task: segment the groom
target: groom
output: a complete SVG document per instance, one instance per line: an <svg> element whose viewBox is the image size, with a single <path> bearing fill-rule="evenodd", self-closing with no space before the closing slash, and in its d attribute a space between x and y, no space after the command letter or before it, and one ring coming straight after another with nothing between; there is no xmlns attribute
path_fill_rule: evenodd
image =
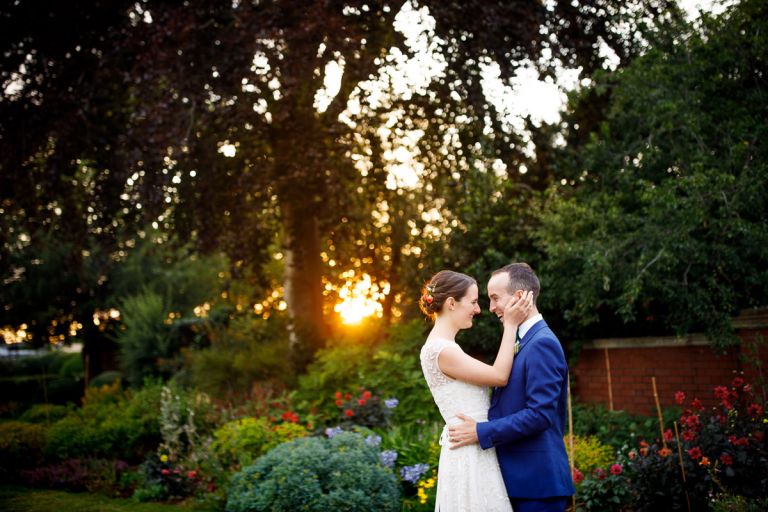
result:
<svg viewBox="0 0 768 512"><path fill-rule="evenodd" d="M487 422L476 423L471 417L460 414L463 423L448 428L452 449L478 442L483 449L495 447L508 495L515 512L563 512L571 495L575 492L563 440L567 402L568 368L561 345L536 308L536 303L540 290L539 280L529 265L522 263L513 263L493 272L488 284L491 311L502 320L504 308L510 300L516 301L527 291L533 291L534 307L530 315L519 327L519 347L507 386L493 390Z"/></svg>

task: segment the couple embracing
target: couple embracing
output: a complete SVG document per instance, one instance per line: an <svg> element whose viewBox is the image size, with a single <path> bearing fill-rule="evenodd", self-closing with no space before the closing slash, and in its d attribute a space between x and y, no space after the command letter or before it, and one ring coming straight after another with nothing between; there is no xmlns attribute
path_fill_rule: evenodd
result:
<svg viewBox="0 0 768 512"><path fill-rule="evenodd" d="M420 359L425 378L446 425L440 438L441 450L438 472L436 512L478 512L495 511L534 512L564 511L574 490L563 440L567 401L568 369L560 342L537 311L536 303L540 290L539 279L526 263L513 263L493 272L487 287L491 310L503 323L504 331L496 359L490 366L464 353L454 340L458 331L472 326L473 317L480 313L477 282L472 278L458 272L442 271L434 275L426 285L420 303L421 310L435 322L421 350ZM494 387L489 398L488 386Z"/></svg>

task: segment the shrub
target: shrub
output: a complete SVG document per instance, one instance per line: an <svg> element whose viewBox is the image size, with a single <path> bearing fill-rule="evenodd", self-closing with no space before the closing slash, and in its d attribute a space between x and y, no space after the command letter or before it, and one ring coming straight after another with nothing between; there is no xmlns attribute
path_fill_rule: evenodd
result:
<svg viewBox="0 0 768 512"><path fill-rule="evenodd" d="M631 489L622 464L615 463L606 468L599 467L590 472L590 476L577 484L577 511L590 511L603 512L628 510L628 506L632 501ZM577 472L574 480L580 481Z"/></svg>
<svg viewBox="0 0 768 512"><path fill-rule="evenodd" d="M210 332L211 347L187 352L185 361L189 374L189 381L199 389L216 396L248 395L254 382L270 380L287 381L293 374L290 367L290 346L285 322L278 316L273 316L266 320L254 314L247 314L235 317L228 325L215 325Z"/></svg>
<svg viewBox="0 0 768 512"><path fill-rule="evenodd" d="M676 393L677 402L686 407L679 419L680 446L670 428L665 435L667 449L656 446L642 446L637 453L631 451L629 467L639 510L653 510L659 507L686 508L686 491L694 509L706 509L708 496L725 493L759 500L768 498L768 445L765 438L766 422L765 404L755 396L751 387L741 376L737 376L729 386L716 386L713 393L721 401L717 407L705 408L695 399L687 403L683 392ZM687 481L682 483L681 469L678 462L678 449L681 453ZM673 463L668 459L673 456Z"/></svg>
<svg viewBox="0 0 768 512"><path fill-rule="evenodd" d="M582 473L588 473L599 467L605 467L615 460L614 449L610 446L601 443L597 437L591 436L585 437L574 435L574 466L579 469ZM570 461L570 449L568 435L564 439L569 459Z"/></svg>
<svg viewBox="0 0 768 512"><path fill-rule="evenodd" d="M275 441L275 435L268 419L247 417L228 422L214 432L214 441L211 447L223 465L228 466L240 465L242 467L250 464L265 451L265 448Z"/></svg>
<svg viewBox="0 0 768 512"><path fill-rule="evenodd" d="M390 328L388 339L378 346L337 340L330 343L328 347L317 352L314 362L310 365L306 374L300 377L297 398L326 418L335 418L338 411L336 403L335 391L357 389L361 386L374 390L383 398L397 398L399 403L392 416L393 424L437 421L441 418L422 375L418 352L424 340L422 322L410 322ZM331 420L328 425L337 423Z"/></svg>
<svg viewBox="0 0 768 512"><path fill-rule="evenodd" d="M151 386L136 392L124 393L119 387L119 382L112 385L87 389L83 407L78 410L73 410L70 414L53 424L48 431L45 452L47 456L60 459L94 457L110 458L117 457L129 460L141 460L145 452L159 442L159 425L157 420L159 408L159 387Z"/></svg>
<svg viewBox="0 0 768 512"><path fill-rule="evenodd" d="M380 464L378 448L366 444L364 436L354 433L341 433L328 439L316 437L298 439L281 445L261 457L253 464L235 475L232 481L226 507L227 512L241 512L281 510L294 510L321 511L336 510L368 512L372 510L383 511L396 511L400 509L400 494L395 475Z"/></svg>
<svg viewBox="0 0 768 512"><path fill-rule="evenodd" d="M621 410L610 411L602 405L588 404L574 404L573 408L574 428L574 434L584 437L595 437L602 443L611 446L615 449L619 449L626 444L630 446L636 446L639 441L643 440L652 443L659 433L658 418L633 415ZM663 412L665 424L671 424L680 411L673 408Z"/></svg>
<svg viewBox="0 0 768 512"><path fill-rule="evenodd" d="M43 424L49 424L57 421L65 417L73 410L72 406L68 406L51 404L36 404L27 410L19 417L19 421L30 423Z"/></svg>
<svg viewBox="0 0 768 512"><path fill-rule="evenodd" d="M43 425L14 421L0 422L0 475L7 473L20 467L32 467L40 462L45 444L46 429Z"/></svg>

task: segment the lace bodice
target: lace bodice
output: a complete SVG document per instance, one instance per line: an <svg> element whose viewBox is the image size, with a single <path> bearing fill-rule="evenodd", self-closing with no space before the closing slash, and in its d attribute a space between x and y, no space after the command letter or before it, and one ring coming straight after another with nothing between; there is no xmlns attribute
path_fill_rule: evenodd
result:
<svg viewBox="0 0 768 512"><path fill-rule="evenodd" d="M458 346L455 342L447 339L434 338L427 341L423 346L420 353L420 359L423 373L429 388L444 420L449 424L457 422L456 414L461 413L471 416L478 421L487 421L487 413L490 403L487 387L472 384L453 379L442 372L438 364L438 357L442 350L450 346Z"/></svg>

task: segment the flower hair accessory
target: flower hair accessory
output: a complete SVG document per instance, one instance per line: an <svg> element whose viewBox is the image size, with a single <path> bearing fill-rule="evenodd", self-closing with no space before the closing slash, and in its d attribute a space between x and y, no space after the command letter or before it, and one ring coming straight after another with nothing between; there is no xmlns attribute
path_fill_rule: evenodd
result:
<svg viewBox="0 0 768 512"><path fill-rule="evenodd" d="M426 288L426 293L422 296L422 300L427 304L431 305L434 299L433 298L433 294L435 289L435 285L428 285L424 288Z"/></svg>

